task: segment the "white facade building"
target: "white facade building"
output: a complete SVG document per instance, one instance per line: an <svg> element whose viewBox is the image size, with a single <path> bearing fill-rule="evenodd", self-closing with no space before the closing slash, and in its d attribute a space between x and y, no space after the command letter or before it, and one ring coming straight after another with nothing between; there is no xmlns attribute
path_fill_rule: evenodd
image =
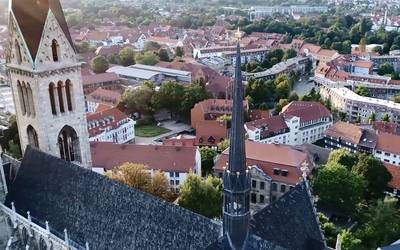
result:
<svg viewBox="0 0 400 250"><path fill-rule="evenodd" d="M380 120L385 114L389 115L391 121L398 123L400 122L400 105L392 101L366 97L358 95L354 92L347 88L343 87L333 87L331 88L325 85L320 85L320 94L325 101L329 99L332 104L332 107L337 109L337 110L346 114L348 120L353 121L360 119L362 123L368 123L369 117L374 113L376 117L376 120Z"/></svg>
<svg viewBox="0 0 400 250"><path fill-rule="evenodd" d="M119 144L129 143L134 142L135 136L135 126L136 122L116 108L111 108L96 113L90 114L87 117L88 122L89 140L90 141L111 142Z"/></svg>
<svg viewBox="0 0 400 250"><path fill-rule="evenodd" d="M295 101L284 107L280 115L271 117L266 119L262 119L246 123L245 128L248 134L250 140L266 143L284 144L291 145L300 145L306 143L313 143L323 138L324 131L333 125L333 118L328 109L318 102L305 102Z"/></svg>

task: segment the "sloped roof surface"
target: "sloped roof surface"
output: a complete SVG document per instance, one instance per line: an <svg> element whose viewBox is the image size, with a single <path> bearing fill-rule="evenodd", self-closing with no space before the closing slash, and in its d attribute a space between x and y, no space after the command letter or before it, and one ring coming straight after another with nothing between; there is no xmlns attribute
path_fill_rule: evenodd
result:
<svg viewBox="0 0 400 250"><path fill-rule="evenodd" d="M88 242L91 249L204 249L218 239L221 226L204 217L119 183L101 175L44 153L28 147L21 165L17 178L11 186L5 204L9 206L14 201L18 212L25 215L26 211L30 211L31 215L43 222L47 220L52 228L60 232L67 228L70 238L75 241L81 243Z"/></svg>
<svg viewBox="0 0 400 250"><path fill-rule="evenodd" d="M325 249L324 239L317 220L307 187L304 181L281 197L280 199L261 210L253 216L252 225L255 234L266 240L271 241L287 249L306 250L316 250Z"/></svg>
<svg viewBox="0 0 400 250"><path fill-rule="evenodd" d="M59 24L62 30L72 47L74 48L73 43L62 8L59 0L12 0L12 10L29 50L33 60L35 60L41 39L47 16L49 10L51 10Z"/></svg>

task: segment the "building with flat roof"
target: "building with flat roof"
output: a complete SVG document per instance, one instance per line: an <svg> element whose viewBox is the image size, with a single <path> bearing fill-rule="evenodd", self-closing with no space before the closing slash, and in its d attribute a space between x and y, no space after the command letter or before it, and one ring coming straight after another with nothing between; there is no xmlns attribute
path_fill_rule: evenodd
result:
<svg viewBox="0 0 400 250"><path fill-rule="evenodd" d="M191 83L192 79L191 72L155 66L144 65L140 64L136 64L127 67L119 66L114 66L107 70L107 72L112 72L116 73L119 77L132 83L140 83L146 81L153 81L158 85L164 82L169 81L175 81L183 83Z"/></svg>
<svg viewBox="0 0 400 250"><path fill-rule="evenodd" d="M146 81L152 81L157 82L160 76L161 75L157 72L156 72L145 70L140 69L121 66L115 66L108 69L107 72L112 72L116 74L121 78L133 83L140 83Z"/></svg>
<svg viewBox="0 0 400 250"><path fill-rule="evenodd" d="M399 124L400 120L400 105L392 101L373 98L361 96L357 94L349 89L344 87L330 87L326 85L320 85L320 94L324 100L330 100L332 107L337 109L339 111L345 113L349 121L356 121L360 118L361 123L368 123L369 117L374 113L376 117L376 120L380 120L386 114L390 115L390 120Z"/></svg>
<svg viewBox="0 0 400 250"><path fill-rule="evenodd" d="M131 68L150 71L152 72L156 72L162 75L164 77L162 77L164 81L170 79L174 81L175 81L183 83L191 83L192 81L192 73L189 71L178 70L170 68L155 66L146 65L140 64L135 64L128 67Z"/></svg>

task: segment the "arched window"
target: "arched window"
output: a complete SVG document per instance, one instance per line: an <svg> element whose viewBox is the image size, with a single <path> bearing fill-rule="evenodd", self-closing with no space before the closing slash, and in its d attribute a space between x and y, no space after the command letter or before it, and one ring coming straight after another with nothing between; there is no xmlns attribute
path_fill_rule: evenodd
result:
<svg viewBox="0 0 400 250"><path fill-rule="evenodd" d="M37 148L39 148L39 145L38 136L36 131L30 124L27 128L28 142L28 144Z"/></svg>
<svg viewBox="0 0 400 250"><path fill-rule="evenodd" d="M28 98L27 88L24 81L23 83L22 81L22 86L21 84L22 90L22 96L25 108L25 111L28 116L31 114L29 105Z"/></svg>
<svg viewBox="0 0 400 250"><path fill-rule="evenodd" d="M26 108L24 99L23 94L21 82L18 79L17 84L18 97L20 102L20 103L22 114L23 115L27 114L26 113Z"/></svg>
<svg viewBox="0 0 400 250"><path fill-rule="evenodd" d="M15 40L15 51L18 64L21 64L22 60L22 58L21 49L19 44L17 40Z"/></svg>
<svg viewBox="0 0 400 250"><path fill-rule="evenodd" d="M54 62L58 62L60 58L59 57L60 52L59 49L59 45L57 41L58 40L53 39L52 42L51 49L52 47L52 54L53 60Z"/></svg>
<svg viewBox="0 0 400 250"><path fill-rule="evenodd" d="M30 109L30 114L33 116L35 116L35 110L33 98L33 95L31 87L29 83L26 84L27 90L27 97L28 97L27 101L29 105Z"/></svg>
<svg viewBox="0 0 400 250"><path fill-rule="evenodd" d="M60 111L62 113L66 112L65 111L64 106L63 89L62 82L60 82L62 81L58 82L57 87L58 98Z"/></svg>
<svg viewBox="0 0 400 250"><path fill-rule="evenodd" d="M48 88L49 93L50 103L53 116L54 115L58 114L57 113L55 101L54 91L55 87L54 83L50 83L49 86L49 90Z"/></svg>
<svg viewBox="0 0 400 250"><path fill-rule="evenodd" d="M70 80L67 80L65 86L66 93L67 105L68 111L72 111L73 107L72 106L72 85Z"/></svg>
<svg viewBox="0 0 400 250"><path fill-rule="evenodd" d="M60 153L60 157L65 160L68 161L74 161L81 162L79 139L75 131L72 127L68 126L65 126L60 132L58 138L58 145Z"/></svg>

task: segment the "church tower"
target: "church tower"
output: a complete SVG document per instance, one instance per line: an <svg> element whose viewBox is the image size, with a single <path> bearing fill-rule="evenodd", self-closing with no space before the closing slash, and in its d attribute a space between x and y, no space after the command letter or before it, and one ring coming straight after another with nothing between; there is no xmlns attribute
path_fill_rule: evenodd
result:
<svg viewBox="0 0 400 250"><path fill-rule="evenodd" d="M250 176L249 172L246 168L245 143L244 130L244 122L243 99L244 97L241 70L241 60L240 45L239 41L241 37L241 33L238 29L236 36L238 40L237 45L234 88L233 93L233 104L231 128L228 168L224 172L223 180L224 188L223 228L231 249L244 249L249 232L250 212L250 202L249 198L250 190Z"/></svg>
<svg viewBox="0 0 400 250"><path fill-rule="evenodd" d="M81 69L67 25L63 11L59 0L10 0L9 21L9 43L7 61L7 67L12 87L13 95L17 116L17 120L22 151L29 145L36 147L43 151L85 167L91 167L91 161L81 75Z"/></svg>

